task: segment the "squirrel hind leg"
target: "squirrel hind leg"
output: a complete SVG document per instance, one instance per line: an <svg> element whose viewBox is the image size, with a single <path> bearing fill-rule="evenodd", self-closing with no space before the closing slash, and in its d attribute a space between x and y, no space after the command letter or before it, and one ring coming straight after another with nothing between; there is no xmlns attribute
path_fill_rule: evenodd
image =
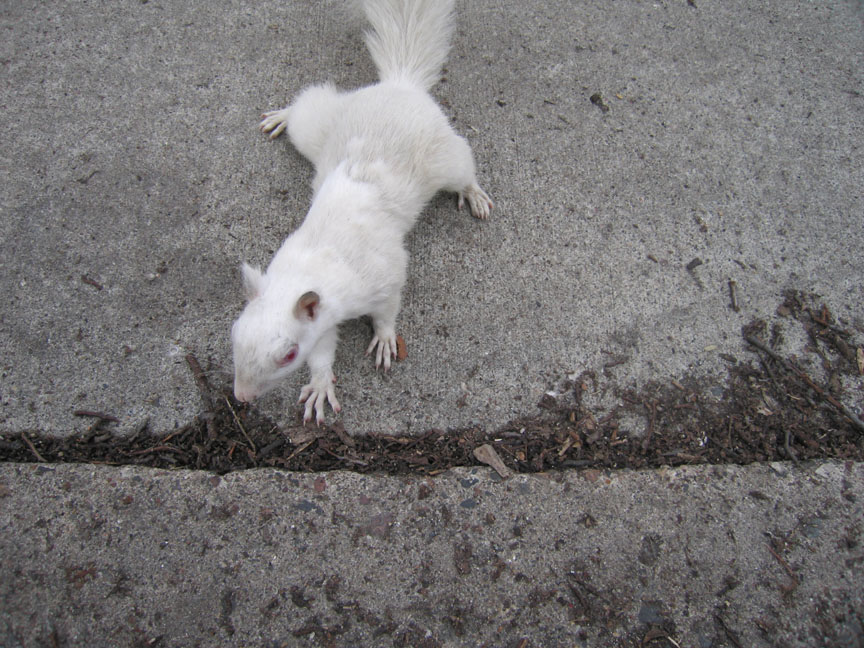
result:
<svg viewBox="0 0 864 648"><path fill-rule="evenodd" d="M279 136L282 132L286 132L295 148L314 165L321 156L332 128L333 121L342 107L343 96L329 83L308 87L286 108L265 113L260 126L262 131L269 132L271 139Z"/></svg>
<svg viewBox="0 0 864 648"><path fill-rule="evenodd" d="M479 219L484 220L488 218L493 207L493 203L487 194L479 185L476 178L476 171L472 151L467 141L454 133L448 144L439 166L441 177L440 189L458 194L458 208L462 209L467 200L472 215Z"/></svg>

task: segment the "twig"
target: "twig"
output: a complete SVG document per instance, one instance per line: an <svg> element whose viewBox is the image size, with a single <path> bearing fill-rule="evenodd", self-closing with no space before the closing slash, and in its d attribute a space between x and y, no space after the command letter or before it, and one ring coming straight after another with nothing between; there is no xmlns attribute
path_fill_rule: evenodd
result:
<svg viewBox="0 0 864 648"><path fill-rule="evenodd" d="M161 445L159 446L155 446L151 448L133 451L129 452L129 456L137 456L154 453L155 452L173 452L179 454L186 454L181 450L173 446L167 445Z"/></svg>
<svg viewBox="0 0 864 648"><path fill-rule="evenodd" d="M800 467L800 463L795 453L791 448L790 443L791 431L788 427L785 431L784 448L788 458L790 458L796 466Z"/></svg>
<svg viewBox="0 0 864 648"><path fill-rule="evenodd" d="M589 615L590 611L590 606L588 602L576 586L572 583L568 583L568 587L581 606L584 613Z"/></svg>
<svg viewBox="0 0 864 648"><path fill-rule="evenodd" d="M714 617L715 621L720 625L727 637L733 644L736 648L743 648L743 646L735 633L730 629L720 615L715 613Z"/></svg>
<svg viewBox="0 0 864 648"><path fill-rule="evenodd" d="M339 455L328 448L324 447L324 451L340 461L344 461L350 463L363 466L367 466L370 464L364 461L343 455Z"/></svg>
<svg viewBox="0 0 864 648"><path fill-rule="evenodd" d="M189 430L188 426L184 426L184 427L176 430L170 433L161 439L159 443L166 444L170 440L176 436L185 433Z"/></svg>
<svg viewBox="0 0 864 648"><path fill-rule="evenodd" d="M42 457L33 444L26 435L22 432L21 437L25 442L33 454L39 462L44 463L48 463L44 457Z"/></svg>
<svg viewBox="0 0 864 648"><path fill-rule="evenodd" d="M261 449L257 454L259 460L263 460L271 454L276 450L280 448L284 445L285 441L284 436L280 435L276 439L266 446Z"/></svg>
<svg viewBox="0 0 864 648"><path fill-rule="evenodd" d="M587 583L571 570L567 575L567 576L593 596L607 603L610 603L609 599L602 595L598 590Z"/></svg>
<svg viewBox="0 0 864 648"><path fill-rule="evenodd" d="M192 373L200 394L207 403L208 407L212 405L212 396L209 385L205 374L196 358L193 354L189 353L184 357Z"/></svg>
<svg viewBox="0 0 864 648"><path fill-rule="evenodd" d="M131 435L130 440L137 438L141 434L142 434L149 425L150 419L149 417L145 417L139 424L136 428L133 434Z"/></svg>
<svg viewBox="0 0 864 648"><path fill-rule="evenodd" d="M648 630L648 631L642 640L641 645L643 647L647 646L652 643L659 640L663 640L669 643L675 648L680 648L680 645L669 636L667 632L658 627L655 626Z"/></svg>
<svg viewBox="0 0 864 648"><path fill-rule="evenodd" d="M781 388L767 359L759 355L760 361L766 373L777 391L778 395L779 394L785 393Z"/></svg>
<svg viewBox="0 0 864 648"><path fill-rule="evenodd" d="M704 286L702 282L695 272L695 269L701 265L703 265L703 262L700 258L696 257L689 262L685 267L688 273L691 277L696 283L700 290L704 290Z"/></svg>
<svg viewBox="0 0 864 648"><path fill-rule="evenodd" d="M193 354L189 353L184 357L192 373L205 407L205 416L208 435L211 439L215 438L217 434L215 421L214 400L207 379L199 363Z"/></svg>
<svg viewBox="0 0 864 648"><path fill-rule="evenodd" d="M103 285L91 278L85 275L81 275L81 281L84 283L94 287L99 291L103 290Z"/></svg>
<svg viewBox="0 0 864 648"><path fill-rule="evenodd" d="M356 448L356 443L347 433L344 428L344 426L341 422L337 422L331 427L332 431L336 433L341 442L346 446L350 448Z"/></svg>
<svg viewBox="0 0 864 648"><path fill-rule="evenodd" d="M793 582L794 586L798 587L799 579L795 573L788 564L777 552L769 542L768 549L771 554L784 569L790 578Z"/></svg>
<svg viewBox="0 0 864 648"><path fill-rule="evenodd" d="M751 335L745 335L745 340L752 345L763 351L776 360L784 364L787 363L785 359L774 351L759 339Z"/></svg>
<svg viewBox="0 0 864 648"><path fill-rule="evenodd" d="M823 306L823 312L818 315L813 312L813 309L808 308L807 311L811 319L816 323L823 327L843 336L850 337L851 333L847 330L834 324L830 323L829 319L831 316L826 307Z"/></svg>
<svg viewBox="0 0 864 648"><path fill-rule="evenodd" d="M643 454L647 451L652 440L654 433L655 422L657 410L657 402L653 400L650 404L646 401L643 401L643 405L648 411L648 425L645 437L642 443L642 448Z"/></svg>
<svg viewBox="0 0 864 648"><path fill-rule="evenodd" d="M629 360L629 356L616 356L609 362L603 365L604 370L609 369L625 364Z"/></svg>
<svg viewBox="0 0 864 648"><path fill-rule="evenodd" d="M737 297L737 285L736 281L730 279L728 282L729 291L730 295L730 304L733 311L737 312L741 311L740 310Z"/></svg>
<svg viewBox="0 0 864 648"><path fill-rule="evenodd" d="M311 445L318 437L308 441L301 446L296 449L292 454L285 459L286 462L292 459L298 454L303 451Z"/></svg>
<svg viewBox="0 0 864 648"><path fill-rule="evenodd" d="M761 350L779 362L801 379L820 396L836 408L854 424L863 431L864 429L864 422L851 410L831 395L827 393L820 387L803 371L790 361L784 358L771 349L759 339L751 335L745 335L745 340L755 347Z"/></svg>
<svg viewBox="0 0 864 648"><path fill-rule="evenodd" d="M83 410L74 410L72 415L79 417L84 417L97 418L101 420L101 421L118 423L120 421L117 417L107 414L95 411Z"/></svg>
<svg viewBox="0 0 864 648"><path fill-rule="evenodd" d="M244 427L240 421L236 413L229 400L226 395L224 399L238 427L243 435L251 446L253 453L257 454L257 450L256 446L252 440L248 435Z"/></svg>

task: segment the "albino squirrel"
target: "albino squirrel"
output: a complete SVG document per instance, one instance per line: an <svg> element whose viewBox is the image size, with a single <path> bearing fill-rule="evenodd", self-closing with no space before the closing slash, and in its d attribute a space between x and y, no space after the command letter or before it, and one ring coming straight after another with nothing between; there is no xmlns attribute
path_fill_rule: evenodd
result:
<svg viewBox="0 0 864 648"><path fill-rule="evenodd" d="M232 329L236 398L245 403L263 395L306 362L312 377L302 389L299 402L305 403L304 422L310 421L314 409L318 425L324 421L325 400L337 414L341 408L334 391L335 378L332 369L340 322L366 315L372 316L374 335L366 354L375 352L375 365L388 370L397 349L395 327L408 259L404 241L426 203L440 190L458 193L460 209L466 200L474 217L487 219L493 204L477 183L472 152L467 142L455 133L428 91L439 79L453 29L453 0L362 0L361 5L372 28L364 39L378 71L380 82L351 92L340 92L330 83L308 87L286 108L264 114L261 129L273 138L286 131L296 149L315 165L313 202L302 225L284 241L265 272L243 263L242 276L248 302Z"/></svg>

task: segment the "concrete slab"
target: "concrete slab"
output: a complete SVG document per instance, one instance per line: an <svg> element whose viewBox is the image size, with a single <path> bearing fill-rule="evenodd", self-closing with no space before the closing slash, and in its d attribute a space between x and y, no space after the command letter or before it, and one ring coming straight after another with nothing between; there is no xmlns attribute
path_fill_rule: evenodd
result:
<svg viewBox="0 0 864 648"><path fill-rule="evenodd" d="M431 479L369 477L348 473L303 476L268 470L214 476L202 473L85 466L0 465L0 637L2 646L306 646L714 646L864 646L864 543L864 469L863 465L827 463L797 469L785 464L609 473L593 471L515 477L503 482L488 469L459 469Z"/></svg>
<svg viewBox="0 0 864 648"><path fill-rule="evenodd" d="M864 134L864 30L860 3L627 1L606 5L475 0L458 4L459 23L444 82L433 90L460 132L471 140L483 183L498 204L492 220L481 224L456 211L450 196L436 198L409 240L412 259L400 322L410 357L385 377L362 355L371 332L364 321L345 325L336 365L346 428L352 432L406 432L473 424L495 426L532 410L540 395L569 373L602 367L612 353L628 358L616 371L625 382L694 374L723 376L721 353L741 354L740 325L774 310L785 287L821 293L843 319L862 327L864 296L862 157ZM82 425L70 415L75 408L107 410L131 430L147 417L156 431L190 420L199 407L194 382L182 358L188 351L213 368L215 383L230 382L229 324L242 306L237 269L241 258L262 265L306 213L311 168L285 141L271 143L255 129L260 111L282 105L305 85L330 78L344 88L369 84L375 75L356 26L335 3L303 2L68 3L23 0L2 8L3 127L0 131L1 270L2 428L65 434ZM294 421L301 375L259 405L278 421ZM727 280L737 281L741 312L728 308ZM697 257L704 263L691 273L685 267Z"/></svg>

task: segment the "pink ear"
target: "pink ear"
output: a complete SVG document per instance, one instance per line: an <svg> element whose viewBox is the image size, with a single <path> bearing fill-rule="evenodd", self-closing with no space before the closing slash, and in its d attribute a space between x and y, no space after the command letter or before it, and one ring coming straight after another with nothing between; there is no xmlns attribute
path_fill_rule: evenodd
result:
<svg viewBox="0 0 864 648"><path fill-rule="evenodd" d="M284 367L292 363L296 358L298 353L298 349L297 345L293 345L286 355L276 362L279 367Z"/></svg>
<svg viewBox="0 0 864 648"><path fill-rule="evenodd" d="M320 304L320 298L318 294L312 290L302 295L298 300L294 308L294 316L298 319L303 319L314 320L317 316Z"/></svg>

